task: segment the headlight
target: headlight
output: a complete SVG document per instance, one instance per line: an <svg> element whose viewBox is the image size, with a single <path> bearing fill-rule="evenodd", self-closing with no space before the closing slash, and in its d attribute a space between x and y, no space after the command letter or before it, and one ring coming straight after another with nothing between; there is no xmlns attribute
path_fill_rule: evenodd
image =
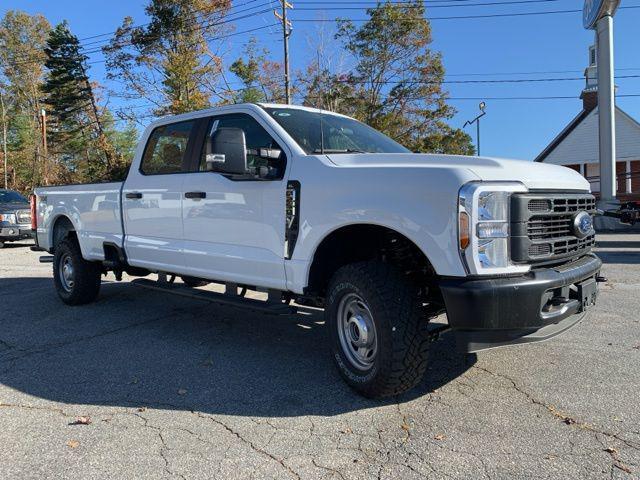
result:
<svg viewBox="0 0 640 480"><path fill-rule="evenodd" d="M517 182L472 182L462 187L459 196L459 245L461 256L470 274L477 275L523 273L528 271L531 267L512 264L510 258L509 250L510 232L510 205L511 195L516 192L527 192L526 186Z"/></svg>
<svg viewBox="0 0 640 480"><path fill-rule="evenodd" d="M9 224L16 224L16 218L15 214L0 214L0 222L5 222Z"/></svg>

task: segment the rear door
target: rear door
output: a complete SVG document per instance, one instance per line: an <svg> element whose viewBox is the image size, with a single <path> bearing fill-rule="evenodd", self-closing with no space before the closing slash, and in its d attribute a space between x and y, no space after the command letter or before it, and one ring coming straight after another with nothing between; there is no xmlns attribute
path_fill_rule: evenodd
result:
<svg viewBox="0 0 640 480"><path fill-rule="evenodd" d="M148 139L138 170L131 170L124 185L123 194L123 215L125 226L125 248L130 265L157 270L179 273L184 270L184 252L182 214L182 184L191 159L197 120L191 120L160 126L153 130Z"/></svg>
<svg viewBox="0 0 640 480"><path fill-rule="evenodd" d="M197 159L192 168L193 173L186 174L183 186L183 216L186 266L190 275L263 287L282 289L286 286L284 266L286 169L287 155L282 149L284 142L276 140L276 136L255 118L247 113L233 113L203 119L201 130ZM248 165L250 169L269 168L271 173L268 178L255 178L235 179L218 171L206 171L206 155L211 152L211 139L219 128L237 128L243 130L246 141ZM281 152L278 158L261 157L260 152L264 149Z"/></svg>

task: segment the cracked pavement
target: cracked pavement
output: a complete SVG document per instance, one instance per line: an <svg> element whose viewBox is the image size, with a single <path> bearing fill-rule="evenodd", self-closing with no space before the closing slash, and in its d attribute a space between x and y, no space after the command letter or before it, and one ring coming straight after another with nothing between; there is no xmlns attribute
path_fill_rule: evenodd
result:
<svg viewBox="0 0 640 480"><path fill-rule="evenodd" d="M446 334L433 345L428 375L416 390L386 401L372 401L357 396L344 385L333 368L321 312L308 309L295 316L277 317L144 289L107 277L97 304L73 308L62 305L53 289L50 264L38 264L38 255L22 245L12 245L0 251L0 478L165 479L389 479L640 478L640 235L599 235L599 248L608 282L602 286L598 305L583 322L564 335L544 343L492 350L464 357L454 351L452 338Z"/></svg>

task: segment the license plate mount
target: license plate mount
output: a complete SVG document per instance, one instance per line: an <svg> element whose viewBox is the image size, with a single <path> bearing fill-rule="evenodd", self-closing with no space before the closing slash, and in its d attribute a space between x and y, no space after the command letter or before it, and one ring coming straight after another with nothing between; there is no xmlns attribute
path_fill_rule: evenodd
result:
<svg viewBox="0 0 640 480"><path fill-rule="evenodd" d="M591 278L578 284L577 285L578 293L581 303L581 311L584 311L595 305L597 297L598 290L597 285L595 278Z"/></svg>

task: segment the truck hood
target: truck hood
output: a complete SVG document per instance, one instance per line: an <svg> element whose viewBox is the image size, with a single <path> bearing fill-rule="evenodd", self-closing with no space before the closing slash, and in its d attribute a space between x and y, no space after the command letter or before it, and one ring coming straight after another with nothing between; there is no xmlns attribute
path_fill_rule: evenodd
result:
<svg viewBox="0 0 640 480"><path fill-rule="evenodd" d="M29 210L31 206L27 203L19 202L8 202L6 203L0 203L0 213L13 213L19 210Z"/></svg>
<svg viewBox="0 0 640 480"><path fill-rule="evenodd" d="M468 170L480 180L487 181L518 181L524 184L528 189L580 190L585 191L590 189L588 181L577 172L566 167L529 161L503 159L486 157L428 154L389 154L368 153L364 154L331 154L327 155L330 161L340 167L365 168L455 168Z"/></svg>

